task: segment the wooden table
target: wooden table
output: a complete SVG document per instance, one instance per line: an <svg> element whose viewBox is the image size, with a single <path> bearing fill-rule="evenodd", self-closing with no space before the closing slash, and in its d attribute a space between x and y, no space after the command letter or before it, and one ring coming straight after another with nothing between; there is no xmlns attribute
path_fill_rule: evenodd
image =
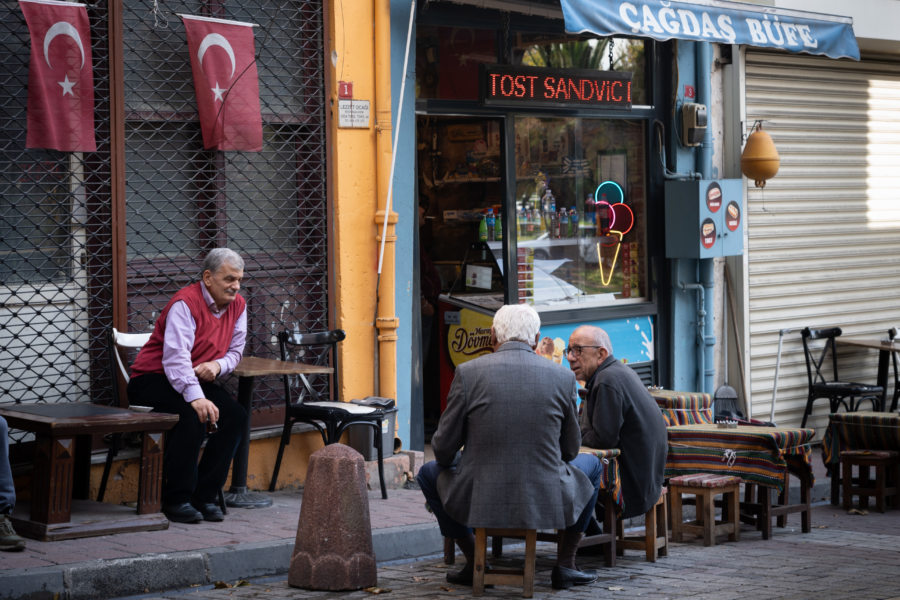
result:
<svg viewBox="0 0 900 600"><path fill-rule="evenodd" d="M19 503L12 517L15 528L20 534L46 541L68 539L133 531L166 529L170 523L162 513L160 496L162 477L163 433L174 426L178 419L177 415L152 412L145 413L90 403L74 403L0 405L0 414L10 427L34 433L36 444L30 503ZM137 509L89 500L91 444L93 435L140 431L142 438Z"/></svg>
<svg viewBox="0 0 900 600"><path fill-rule="evenodd" d="M675 391L656 388L650 388L649 392L661 409L667 426L707 423L714 423L712 397L709 393Z"/></svg>
<svg viewBox="0 0 900 600"><path fill-rule="evenodd" d="M666 478L693 473L706 472L739 476L746 483L757 484L766 488L757 501L752 503L747 497L741 508L757 516L756 523L766 540L771 536L771 517L779 517L779 525L783 525L785 516L790 513L801 512L802 532L810 532L810 493L814 480L811 465L811 449L809 445L815 434L815 429L747 426L732 428L722 428L714 424L693 424L667 427L669 447L665 472ZM789 472L800 478L801 503L792 505L788 504ZM779 491L778 504L772 504L770 489Z"/></svg>
<svg viewBox="0 0 900 600"><path fill-rule="evenodd" d="M307 385L305 374L329 374L333 372L333 367L310 365L290 361L248 356L243 358L232 372L239 377L237 402L246 409L248 416L251 412L253 389L256 377L263 376L299 375ZM246 485L248 465L250 432L250 421L248 417L245 432L233 458L231 486L225 496L227 506L247 508L266 507L272 505L272 499L263 493L249 492Z"/></svg>
<svg viewBox="0 0 900 600"><path fill-rule="evenodd" d="M891 353L896 352L900 352L900 339L896 340L896 343L886 338L860 336L848 337L840 336L835 338L836 344L848 347L874 349L879 351L879 355L876 380L876 384L882 386L883 392L882 398L878 410L884 411L886 403L888 384L888 375ZM897 410L896 400L892 403L891 411Z"/></svg>
<svg viewBox="0 0 900 600"><path fill-rule="evenodd" d="M858 411L851 413L832 413L829 418L829 426L823 438L822 457L831 479L831 503L836 506L839 502L840 478L840 453L844 450L889 450L900 451L900 414L889 412Z"/></svg>

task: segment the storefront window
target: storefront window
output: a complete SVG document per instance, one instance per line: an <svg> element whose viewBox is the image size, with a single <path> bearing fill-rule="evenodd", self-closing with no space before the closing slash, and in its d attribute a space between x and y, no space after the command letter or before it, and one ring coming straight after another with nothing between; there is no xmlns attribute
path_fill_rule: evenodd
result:
<svg viewBox="0 0 900 600"><path fill-rule="evenodd" d="M516 174L515 193L518 299L538 307L588 306L644 300L647 295L645 121L574 118L545 118L521 116L515 118L515 156Z"/></svg>

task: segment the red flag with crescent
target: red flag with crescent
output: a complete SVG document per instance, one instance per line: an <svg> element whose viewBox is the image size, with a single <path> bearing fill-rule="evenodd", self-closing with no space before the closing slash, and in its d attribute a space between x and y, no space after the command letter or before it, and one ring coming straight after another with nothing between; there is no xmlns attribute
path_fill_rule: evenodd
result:
<svg viewBox="0 0 900 600"><path fill-rule="evenodd" d="M28 90L26 147L53 149L63 151L96 151L94 129L94 96L89 22L85 5L58 1L20 0L19 4L27 22L31 43Z"/></svg>
<svg viewBox="0 0 900 600"><path fill-rule="evenodd" d="M208 149L258 151L262 150L262 125L260 109L257 67L255 61L255 48L252 24L180 14L185 26L204 147Z"/></svg>

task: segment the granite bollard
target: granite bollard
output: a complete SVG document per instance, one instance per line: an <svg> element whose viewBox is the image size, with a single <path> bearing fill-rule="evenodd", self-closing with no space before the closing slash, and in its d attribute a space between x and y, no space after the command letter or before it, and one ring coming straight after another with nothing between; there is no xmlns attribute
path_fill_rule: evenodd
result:
<svg viewBox="0 0 900 600"><path fill-rule="evenodd" d="M377 570L373 547L364 459L359 452L343 444L331 444L313 453L310 458L306 482L303 495L296 538L288 575L288 584L293 587L320 590L352 590L375 586L377 582Z"/></svg>

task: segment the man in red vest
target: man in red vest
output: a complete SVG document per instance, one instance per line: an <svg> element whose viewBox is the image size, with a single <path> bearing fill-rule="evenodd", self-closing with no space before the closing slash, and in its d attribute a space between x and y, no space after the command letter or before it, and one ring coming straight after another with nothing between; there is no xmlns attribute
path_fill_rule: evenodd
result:
<svg viewBox="0 0 900 600"><path fill-rule="evenodd" d="M218 247L208 254L203 264L202 279L178 291L159 315L149 341L141 350L132 366L128 390L129 402L134 405L150 406L156 411L178 414L180 419L167 436L164 459L162 497L163 511L169 520L177 522L222 521L225 516L215 501L226 480L229 467L246 425L247 413L224 388L215 383L216 379L231 372L241 359L247 332L246 301L238 294L245 264L235 251ZM198 460L205 433L210 433L202 458Z"/></svg>

